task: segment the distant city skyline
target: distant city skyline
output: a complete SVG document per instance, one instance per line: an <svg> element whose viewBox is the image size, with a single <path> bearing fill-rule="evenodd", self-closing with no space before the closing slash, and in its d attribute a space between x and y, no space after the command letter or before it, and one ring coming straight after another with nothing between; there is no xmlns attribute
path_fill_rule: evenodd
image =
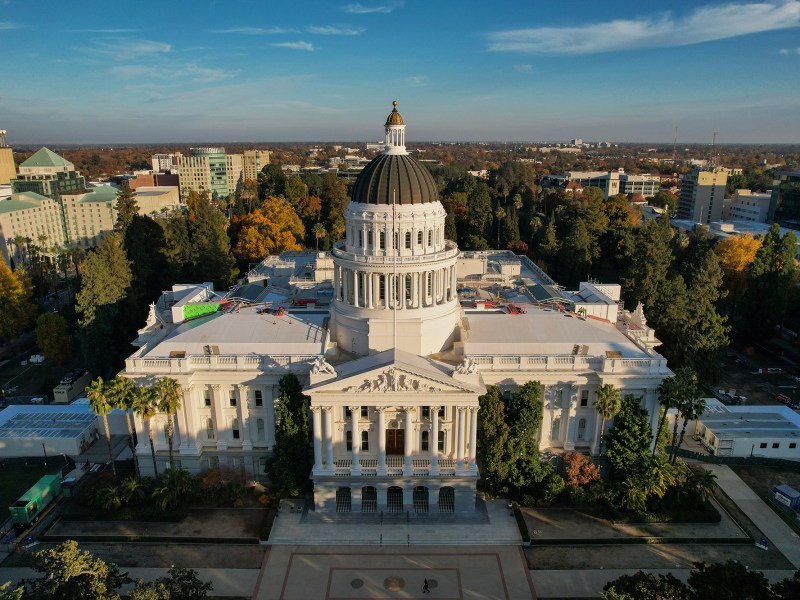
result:
<svg viewBox="0 0 800 600"><path fill-rule="evenodd" d="M538 141L580 138L591 141L670 143L677 127L679 144L708 143L716 128L719 143L800 143L800 0L774 0L758 3L679 0L662 11L628 0L591 4L570 0L557 4L500 1L494 4L387 0L287 3L261 3L254 0L126 4L85 2L71 10L51 0L33 6L21 0L0 0L0 129L6 129L8 144L72 144L377 141L382 138L382 121L395 99L408 124L408 141Z"/></svg>

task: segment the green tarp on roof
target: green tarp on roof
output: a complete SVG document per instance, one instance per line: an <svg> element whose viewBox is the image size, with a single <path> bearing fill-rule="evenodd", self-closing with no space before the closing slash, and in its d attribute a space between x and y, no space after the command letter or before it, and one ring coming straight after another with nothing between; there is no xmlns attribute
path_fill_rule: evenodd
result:
<svg viewBox="0 0 800 600"><path fill-rule="evenodd" d="M20 167L74 167L73 163L70 162L45 147L44 146L21 164Z"/></svg>

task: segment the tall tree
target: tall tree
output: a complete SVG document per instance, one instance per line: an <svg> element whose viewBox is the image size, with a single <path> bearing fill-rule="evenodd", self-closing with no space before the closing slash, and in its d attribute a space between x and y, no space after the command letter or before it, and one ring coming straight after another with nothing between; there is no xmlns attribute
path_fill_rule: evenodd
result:
<svg viewBox="0 0 800 600"><path fill-rule="evenodd" d="M281 198L270 196L255 210L242 219L242 226L235 251L238 256L250 262L258 262L268 256L288 250L298 250L302 248L301 243L305 237L305 230L302 222L289 202Z"/></svg>
<svg viewBox="0 0 800 600"><path fill-rule="evenodd" d="M537 380L523 384L512 395L507 404L506 415L509 423L508 454L511 459L510 463L508 484L518 489L535 482L540 482L543 475L542 465L539 460L538 447L539 449L538 436L542 421L543 409L541 386Z"/></svg>
<svg viewBox="0 0 800 600"><path fill-rule="evenodd" d="M45 356L54 360L60 366L72 356L72 337L69 333L68 325L65 318L57 314L46 313L39 316L37 320L36 334L37 344Z"/></svg>
<svg viewBox="0 0 800 600"><path fill-rule="evenodd" d="M689 600L688 590L685 585L671 574L663 575L656 575L640 571L632 575L623 575L605 585L601 596L602 600Z"/></svg>
<svg viewBox="0 0 800 600"><path fill-rule="evenodd" d="M601 417L601 425L599 447L599 455L603 456L603 444L605 436L605 427L606 421L615 417L620 411L622 406L620 393L613 384L603 384L597 392L597 398L595 402L595 408L597 412Z"/></svg>
<svg viewBox="0 0 800 600"><path fill-rule="evenodd" d="M155 404L154 394L152 388L142 387L137 387L132 406L134 413L140 417L147 431L154 472L154 477L158 478L159 475L157 465L151 421L157 410Z"/></svg>
<svg viewBox="0 0 800 600"><path fill-rule="evenodd" d="M705 399L700 396L699 389L694 392L687 393L678 405L678 412L683 421L679 437L676 444L673 445L671 462L674 464L677 458L678 451L683 441L688 422L698 419L702 414L705 408ZM676 414L676 424L678 419Z"/></svg>
<svg viewBox="0 0 800 600"><path fill-rule="evenodd" d="M697 374L689 367L681 367L675 371L675 375L668 380L667 391L671 398L670 402L679 414L686 406L691 413L693 404L699 399L701 395L698 385ZM676 413L671 440L671 445L674 449L670 454L670 460L674 454L678 438L679 419Z"/></svg>
<svg viewBox="0 0 800 600"><path fill-rule="evenodd" d="M109 460L115 477L116 475L116 467L111 443L111 439L107 416L114 408L109 396L109 386L103 382L103 378L98 376L87 388L86 393L87 398L90 402L93 412L102 418L104 433L108 448Z"/></svg>
<svg viewBox="0 0 800 600"><path fill-rule="evenodd" d="M561 243L558 238L556 231L555 221L552 217L548 222L538 247L539 257L543 260L548 271L554 271L553 267L555 267L557 258L561 249Z"/></svg>
<svg viewBox="0 0 800 600"><path fill-rule="evenodd" d="M481 463L481 472L493 488L501 490L508 478L509 464L507 453L509 444L510 429L505 414L505 405L500 394L500 389L496 386L488 386L486 393L479 398L479 421L478 434Z"/></svg>
<svg viewBox="0 0 800 600"><path fill-rule="evenodd" d="M134 382L130 378L119 376L115 376L108 384L107 394L112 406L125 412L130 448L133 455L136 473L139 477L139 467L135 449L135 426L133 423L131 413L135 403L137 394L137 390Z"/></svg>
<svg viewBox="0 0 800 600"><path fill-rule="evenodd" d="M105 375L127 354L129 339L121 325L124 321L124 301L132 281L130 265L121 246L120 238L115 234L110 234L103 239L95 251L90 253L82 266L82 276L81 287L76 296L76 311L79 315L79 324L81 328L79 335L84 358L89 368L96 373Z"/></svg>
<svg viewBox="0 0 800 600"><path fill-rule="evenodd" d="M0 261L0 307L0 337L14 337L32 326L36 318L36 307L32 300L33 289L30 279L21 268L13 272L4 262Z"/></svg>
<svg viewBox="0 0 800 600"><path fill-rule="evenodd" d="M775 326L783 316L789 304L790 295L797 283L797 239L794 233L790 232L781 237L778 223L772 225L748 270L747 284L748 288L745 300L745 328L754 339L764 339L772 334Z"/></svg>
<svg viewBox="0 0 800 600"><path fill-rule="evenodd" d="M325 238L327 235L324 225L321 223L315 223L312 229L312 231L316 241L316 250L319 251L319 240Z"/></svg>
<svg viewBox="0 0 800 600"><path fill-rule="evenodd" d="M696 599L714 598L716 600L769 600L774 598L767 580L762 573L750 570L739 562L729 560L723 564L718 563L709 565L698 562L689 577L688 583L693 592Z"/></svg>
<svg viewBox="0 0 800 600"><path fill-rule="evenodd" d="M668 299L665 294L669 271L673 260L673 256L670 246L672 231L668 217L661 217L649 221L642 226L637 235L634 244L633 255L637 259L631 262L630 268L623 281L623 285L626 290L626 305L635 306L639 302L644 303L645 308L650 310L649 314L656 314L659 307L668 303Z"/></svg>
<svg viewBox="0 0 800 600"><path fill-rule="evenodd" d="M295 374L287 374L279 381L279 394L276 411L275 449L267 464L267 471L273 483L295 496L299 494L303 486L307 483L311 466L308 450L309 432L307 410L307 397L302 394L302 387ZM359 443L357 439L352 443Z"/></svg>
<svg viewBox="0 0 800 600"><path fill-rule="evenodd" d="M134 217L138 215L138 204L136 200L134 192L131 190L127 181L123 181L120 185L116 198L115 209L117 213L117 220L114 226L114 231L124 237L126 231Z"/></svg>
<svg viewBox="0 0 800 600"><path fill-rule="evenodd" d="M227 221L222 213L210 203L208 191L202 193L190 192L187 202L188 211L186 224L188 241L189 257L188 274L194 280L212 280L218 288L226 288L231 282L236 272L234 258L231 253L230 242L226 229Z"/></svg>
<svg viewBox="0 0 800 600"><path fill-rule="evenodd" d="M167 576L160 577L150 582L145 582L141 579L137 580L136 585L128 596L129 600L191 600L208 598L208 593L212 591L213 587L212 583L201 580L197 571L173 566L169 570Z"/></svg>
<svg viewBox="0 0 800 600"><path fill-rule="evenodd" d="M649 465L648 461L652 436L652 432L647 410L642 407L640 399L631 395L627 395L622 398L621 408L615 420L614 425L610 432L605 436L607 449L605 455L612 469L613 478L618 481L625 481L638 474Z"/></svg>
<svg viewBox="0 0 800 600"><path fill-rule="evenodd" d="M725 288L729 293L729 300L734 306L740 302L744 296L746 290L747 274L749 267L752 263L761 244L761 240L749 234L738 236L731 236L718 241L713 250L719 258L721 267L723 271L725 280Z"/></svg>
<svg viewBox="0 0 800 600"><path fill-rule="evenodd" d="M181 407L183 393L180 385L175 379L168 377L160 377L152 388L155 403L158 410L167 415L167 437L169 452L169 460L170 468L174 468L173 453L174 419L174 415Z"/></svg>

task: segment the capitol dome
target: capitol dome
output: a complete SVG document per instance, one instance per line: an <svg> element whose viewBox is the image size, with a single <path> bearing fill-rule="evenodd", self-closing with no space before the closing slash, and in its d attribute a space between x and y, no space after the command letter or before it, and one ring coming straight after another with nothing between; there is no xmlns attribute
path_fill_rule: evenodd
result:
<svg viewBox="0 0 800 600"><path fill-rule="evenodd" d="M359 175L354 185L351 200L358 203L371 204L390 204L395 203L399 205L431 203L439 200L437 186L429 170L423 165L408 155L390 154L381 154L370 162Z"/></svg>

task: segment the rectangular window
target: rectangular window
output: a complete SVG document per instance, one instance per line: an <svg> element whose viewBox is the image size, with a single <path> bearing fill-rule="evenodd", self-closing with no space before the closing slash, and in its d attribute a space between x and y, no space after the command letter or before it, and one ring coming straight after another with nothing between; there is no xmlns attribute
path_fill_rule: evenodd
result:
<svg viewBox="0 0 800 600"><path fill-rule="evenodd" d="M263 406L263 398L262 391L260 390L255 390L254 392L255 404L256 407L260 407Z"/></svg>
<svg viewBox="0 0 800 600"><path fill-rule="evenodd" d="M208 395L204 398L204 402L206 407L210 407L211 405L211 399Z"/></svg>
<svg viewBox="0 0 800 600"><path fill-rule="evenodd" d="M562 407L563 397L563 389L559 388L559 389L555 390L555 394L554 403L555 407L560 408Z"/></svg>
<svg viewBox="0 0 800 600"><path fill-rule="evenodd" d="M361 432L361 451L366 452L370 451L369 450L369 432L365 430Z"/></svg>
<svg viewBox="0 0 800 600"><path fill-rule="evenodd" d="M423 419L429 419L430 417L430 407L428 406L423 406L422 408L421 415Z"/></svg>
<svg viewBox="0 0 800 600"><path fill-rule="evenodd" d="M361 418L368 418L369 416L369 408L367 407L361 407L360 414Z"/></svg>
<svg viewBox="0 0 800 600"><path fill-rule="evenodd" d="M372 230L368 230L367 235L367 242L369 247L372 247L373 243L373 234Z"/></svg>
<svg viewBox="0 0 800 600"><path fill-rule="evenodd" d="M780 446L780 444L778 443L772 443L772 448L774 449L778 449Z"/></svg>
<svg viewBox="0 0 800 600"><path fill-rule="evenodd" d="M215 438L215 433L212 419L207 417L206 421L206 425L207 439L210 440L214 440Z"/></svg>
<svg viewBox="0 0 800 600"><path fill-rule="evenodd" d="M385 246L385 232L381 231L379 234L379 248L384 250Z"/></svg>
<svg viewBox="0 0 800 600"><path fill-rule="evenodd" d="M346 449L348 452L352 452L352 431L347 431L346 434Z"/></svg>
<svg viewBox="0 0 800 600"><path fill-rule="evenodd" d="M421 434L421 451L425 452L429 451L429 435L430 435L428 431L423 431Z"/></svg>
<svg viewBox="0 0 800 600"><path fill-rule="evenodd" d="M762 449L768 448L767 447L767 443L760 443L759 447Z"/></svg>
<svg viewBox="0 0 800 600"><path fill-rule="evenodd" d="M237 405L237 401L235 396L232 395L229 400L230 404L231 407L235 407Z"/></svg>
<svg viewBox="0 0 800 600"><path fill-rule="evenodd" d="M444 452L445 442L445 433L444 431L440 431L438 432L437 447L438 451L443 453Z"/></svg>
<svg viewBox="0 0 800 600"><path fill-rule="evenodd" d="M588 407L589 391L587 390L582 390L581 393L580 406L583 407Z"/></svg>
<svg viewBox="0 0 800 600"><path fill-rule="evenodd" d="M797 446L797 444L793 442L794 443L789 443L789 448L791 449L795 449Z"/></svg>
<svg viewBox="0 0 800 600"><path fill-rule="evenodd" d="M349 407L345 407L344 410L344 417L347 419L351 418L352 414L350 409Z"/></svg>
<svg viewBox="0 0 800 600"><path fill-rule="evenodd" d="M233 418L231 427L232 431L232 435L233 439L238 439L240 438L240 434L239 425L238 419L234 419Z"/></svg>

